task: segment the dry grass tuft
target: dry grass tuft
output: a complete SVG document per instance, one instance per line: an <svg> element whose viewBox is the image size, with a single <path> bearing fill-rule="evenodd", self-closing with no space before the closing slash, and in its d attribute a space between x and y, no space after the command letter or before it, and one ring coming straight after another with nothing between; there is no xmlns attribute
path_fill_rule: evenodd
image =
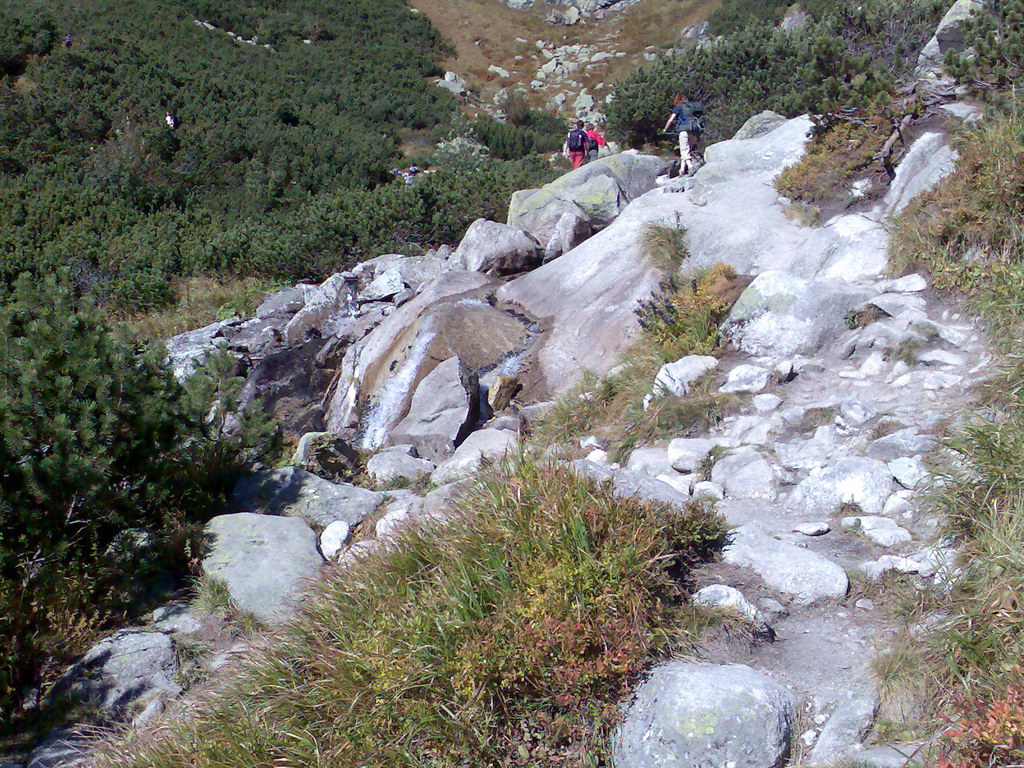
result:
<svg viewBox="0 0 1024 768"><path fill-rule="evenodd" d="M433 529L405 531L392 548L381 548L346 568L333 571L318 585L299 617L238 670L233 678L210 690L192 711L154 730L134 733L109 745L100 759L105 767L228 768L359 765L374 768L406 766L597 766L607 760L607 734L619 716L618 704L645 668L688 642L679 620L687 573L716 549L724 532L720 520L706 508L694 505L683 513L633 500L621 500L568 470L527 458L488 475L464 498L454 519Z"/></svg>

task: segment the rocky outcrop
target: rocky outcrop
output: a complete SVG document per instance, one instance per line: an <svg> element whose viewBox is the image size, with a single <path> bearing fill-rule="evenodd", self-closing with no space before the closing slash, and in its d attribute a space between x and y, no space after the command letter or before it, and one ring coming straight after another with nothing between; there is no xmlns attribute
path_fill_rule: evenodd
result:
<svg viewBox="0 0 1024 768"><path fill-rule="evenodd" d="M524 190L514 193L509 205L508 224L527 231L541 243L549 244L563 215L569 214L570 219L585 219L593 228L598 229L608 226L629 202L655 187L655 178L667 169L667 161L662 158L627 151L589 163L559 178L538 190Z"/></svg>
<svg viewBox="0 0 1024 768"><path fill-rule="evenodd" d="M788 756L796 715L796 706L792 692L759 673L743 665L705 666L682 662L674 662L658 667L639 689L615 735L613 749L614 764L620 768L696 768L704 765L752 768L779 768Z"/></svg>
<svg viewBox="0 0 1024 768"><path fill-rule="evenodd" d="M529 332L523 321L490 305L485 299L488 291L498 285L479 273L453 270L427 285L416 298L401 306L363 340L349 349L339 372L338 383L327 409L326 417L329 430L340 432L361 422L364 449L374 449L387 443L390 432L406 415L417 385L441 362L456 356L473 373L489 370L523 349L529 341Z"/></svg>
<svg viewBox="0 0 1024 768"><path fill-rule="evenodd" d="M389 440L395 443L412 445L419 456L435 462L444 460L475 426L479 413L479 385L477 377L468 371L456 356L441 363L419 383L412 398L408 413L390 432Z"/></svg>
<svg viewBox="0 0 1024 768"><path fill-rule="evenodd" d="M260 472L244 478L237 483L232 498L232 506L237 510L267 515L276 515L299 518L312 526L322 528L340 519L353 527L375 511L384 499L382 494L351 484L330 482L294 466Z"/></svg>
<svg viewBox="0 0 1024 768"><path fill-rule="evenodd" d="M533 375L537 381L527 394L537 398L566 391L586 369L602 374L612 367L637 328L634 308L657 288L661 273L648 259L644 251L643 230L648 223L664 221L670 215L676 201L670 196L653 193L634 202L608 227L561 257L502 286L497 292L498 300L512 304L544 324L544 332L537 350Z"/></svg>
<svg viewBox="0 0 1024 768"><path fill-rule="evenodd" d="M242 513L215 516L205 528L209 547L201 565L205 577L223 582L237 607L269 625L286 619L292 614L302 593L305 582L317 575L323 560L317 549L317 538L310 526L298 518Z"/></svg>
<svg viewBox="0 0 1024 768"><path fill-rule="evenodd" d="M511 226L477 218L469 227L453 257L453 262L462 269L496 275L507 275L526 271L538 265L541 259L540 245L529 233Z"/></svg>

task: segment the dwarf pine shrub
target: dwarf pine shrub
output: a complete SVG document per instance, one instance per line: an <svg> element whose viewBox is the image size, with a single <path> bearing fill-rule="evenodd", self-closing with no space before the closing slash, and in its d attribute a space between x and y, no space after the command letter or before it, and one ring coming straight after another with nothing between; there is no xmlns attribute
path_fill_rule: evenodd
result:
<svg viewBox="0 0 1024 768"><path fill-rule="evenodd" d="M226 423L241 384L219 360L211 360L207 373L196 377L184 389L174 380L158 349L143 351L118 337L101 319L95 307L77 299L66 283L52 278L38 285L25 275L15 285L12 302L0 309L0 710L2 723L16 726L23 699L36 697L62 666L111 622L139 608L156 573L184 570L192 523L204 521L240 471L260 458L272 431L264 420L243 413L239 430L228 434Z"/></svg>

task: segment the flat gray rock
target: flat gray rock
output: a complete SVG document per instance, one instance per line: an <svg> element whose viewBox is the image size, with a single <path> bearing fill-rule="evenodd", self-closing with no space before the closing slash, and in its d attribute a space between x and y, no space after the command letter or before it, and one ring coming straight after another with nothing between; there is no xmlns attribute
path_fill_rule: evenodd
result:
<svg viewBox="0 0 1024 768"><path fill-rule="evenodd" d="M236 486L232 499L233 508L256 513L300 518L310 525L324 527L340 519L353 527L374 511L384 499L382 494L349 484L332 483L294 466L260 472L240 480Z"/></svg>
<svg viewBox="0 0 1024 768"><path fill-rule="evenodd" d="M417 458L398 452L383 451L369 459L366 466L367 473L378 483L387 483L399 480L405 480L415 482L432 474L436 467L434 463L426 460Z"/></svg>
<svg viewBox="0 0 1024 768"><path fill-rule="evenodd" d="M122 630L96 644L78 661L70 667L55 687L55 695L94 706L106 714L122 718L133 703L143 697L158 693L175 696L181 693L181 687L174 679L178 666L171 637L163 632Z"/></svg>
<svg viewBox="0 0 1024 768"><path fill-rule="evenodd" d="M740 665L704 666L683 662L670 662L656 668L638 690L613 738L612 753L616 768L702 768L706 766L748 768L779 768L787 758L795 715L795 699L790 691L749 667Z"/></svg>
<svg viewBox="0 0 1024 768"><path fill-rule="evenodd" d="M820 517L832 515L843 504L853 504L869 515L880 515L887 500L893 491L893 478L887 466L879 460L861 457L851 457L838 460L821 469L813 470L807 478L797 485L789 499L788 506L798 513Z"/></svg>
<svg viewBox="0 0 1024 768"><path fill-rule="evenodd" d="M754 570L769 586L794 596L801 604L809 604L821 599L829 599L845 596L850 586L845 570L837 564L811 551L776 539L754 525L745 525L731 531L730 541L723 553L725 562Z"/></svg>
<svg viewBox="0 0 1024 768"><path fill-rule="evenodd" d="M205 531L208 538L208 551L202 562L203 575L224 582L237 606L267 623L281 622L290 615L306 581L317 575L324 561L317 549L316 535L304 521L296 517L281 517L248 513L215 516L207 525Z"/></svg>
<svg viewBox="0 0 1024 768"><path fill-rule="evenodd" d="M872 726L879 702L877 691L872 687L864 687L859 689L848 691L840 700L825 726L806 761L807 765L813 768L829 768L853 756L861 746L864 738Z"/></svg>
<svg viewBox="0 0 1024 768"><path fill-rule="evenodd" d="M755 450L745 449L719 459L712 468L711 480L724 488L727 497L741 499L757 499L772 500L776 497L775 478L771 466L763 456Z"/></svg>

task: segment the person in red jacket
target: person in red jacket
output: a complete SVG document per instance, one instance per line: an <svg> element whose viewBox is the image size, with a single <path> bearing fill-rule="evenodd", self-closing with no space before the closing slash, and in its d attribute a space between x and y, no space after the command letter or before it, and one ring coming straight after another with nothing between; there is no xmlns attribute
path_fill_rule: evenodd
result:
<svg viewBox="0 0 1024 768"><path fill-rule="evenodd" d="M607 147L607 142L602 134L597 131L594 123L588 123L586 127L586 131L588 139L587 143L586 162L591 162L598 157L601 147Z"/></svg>
<svg viewBox="0 0 1024 768"><path fill-rule="evenodd" d="M581 167L585 160L588 137L582 121L576 121L576 127L570 130L563 146L562 154L571 161L573 169Z"/></svg>

